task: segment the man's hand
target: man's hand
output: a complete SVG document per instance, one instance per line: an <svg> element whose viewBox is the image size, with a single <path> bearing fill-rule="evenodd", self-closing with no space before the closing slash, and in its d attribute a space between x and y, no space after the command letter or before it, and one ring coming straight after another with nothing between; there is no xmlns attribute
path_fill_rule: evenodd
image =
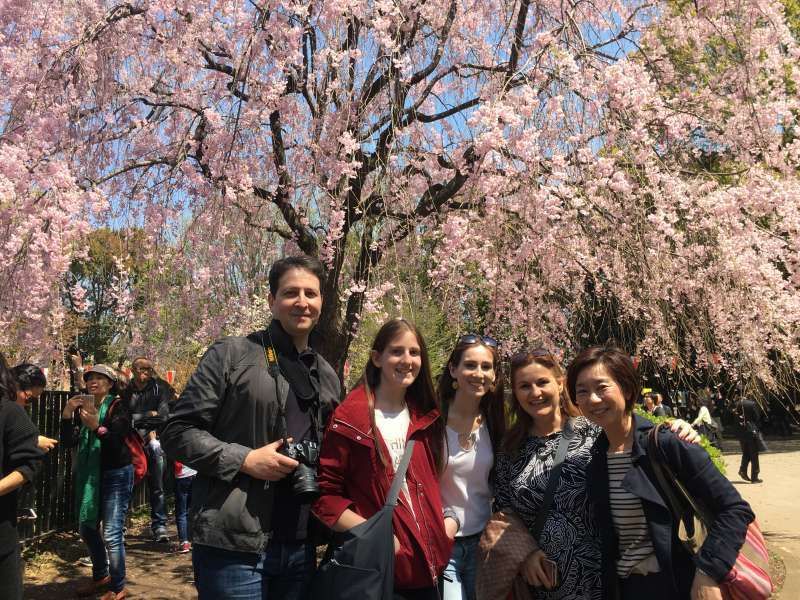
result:
<svg viewBox="0 0 800 600"><path fill-rule="evenodd" d="M55 447L58 442L57 440L39 435L37 443L38 448L46 452L48 452Z"/></svg>
<svg viewBox="0 0 800 600"><path fill-rule="evenodd" d="M245 458L240 471L257 479L271 481L279 481L292 472L299 465L298 461L281 454L278 450L285 440L281 439L257 449L251 450Z"/></svg>

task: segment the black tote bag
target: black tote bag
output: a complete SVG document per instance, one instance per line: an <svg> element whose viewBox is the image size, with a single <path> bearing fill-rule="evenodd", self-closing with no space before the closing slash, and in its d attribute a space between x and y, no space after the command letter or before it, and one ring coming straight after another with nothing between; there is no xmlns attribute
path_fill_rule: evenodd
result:
<svg viewBox="0 0 800 600"><path fill-rule="evenodd" d="M408 440L402 458L396 472L384 506L366 521L345 532L336 532L314 577L310 598L314 600L389 600L393 599L394 577L394 550L392 516L413 450L414 440Z"/></svg>

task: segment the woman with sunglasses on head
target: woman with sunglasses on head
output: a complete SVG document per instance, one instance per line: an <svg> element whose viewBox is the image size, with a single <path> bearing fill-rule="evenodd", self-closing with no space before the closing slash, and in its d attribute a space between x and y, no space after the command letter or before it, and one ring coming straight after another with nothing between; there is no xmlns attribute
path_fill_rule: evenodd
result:
<svg viewBox="0 0 800 600"><path fill-rule="evenodd" d="M588 500L587 470L591 457L591 449L601 430L580 415L579 411L566 400L563 371L555 357L547 350L540 349L517 354L511 360L511 376L514 422L506 435L496 461L495 510L512 511L523 520L540 548L529 555L520 567L520 573L529 586L532 596L538 600L599 600L603 599L600 538L597 523ZM549 509L541 511L559 447L565 435L563 448L565 453ZM696 438L685 423L676 421L672 428L686 427L690 435ZM537 517L541 512L543 520L537 524Z"/></svg>
<svg viewBox="0 0 800 600"><path fill-rule="evenodd" d="M590 497L599 527L602 557L604 597L628 600L643 598L650 600L722 600L720 586L733 566L754 516L750 508L726 477L721 474L701 447L684 443L669 431L653 430L653 423L632 413L641 388L638 375L627 353L612 347L591 347L579 353L569 366L567 380L569 395L587 418L603 429L592 452L588 475ZM715 517L708 534L696 555L691 555L678 538L679 531L669 507L669 503L653 469L651 457L656 448L649 448L651 432L658 435L655 441L672 471L692 496Z"/></svg>
<svg viewBox="0 0 800 600"><path fill-rule="evenodd" d="M443 600L475 600L476 556L478 541L491 515L493 493L490 480L495 455L505 432L505 416L502 378L497 343L492 337L469 334L460 338L450 356L439 380L438 397L442 417L446 424L445 439L447 451L447 463L440 479L440 490L448 536L455 539L453 550L443 578Z"/></svg>
<svg viewBox="0 0 800 600"><path fill-rule="evenodd" d="M400 600L438 600L437 579L447 563L452 543L445 531L442 507L438 491L438 479L443 463L443 423L437 410L427 351L422 337L414 325L403 319L393 319L384 324L376 335L362 380L335 411L322 442L318 479L321 495L312 508L314 514L335 531L346 531L362 523L381 510L389 492L395 471L400 463L408 440L415 441L404 484L392 516L395 549L394 566L394 598Z"/></svg>

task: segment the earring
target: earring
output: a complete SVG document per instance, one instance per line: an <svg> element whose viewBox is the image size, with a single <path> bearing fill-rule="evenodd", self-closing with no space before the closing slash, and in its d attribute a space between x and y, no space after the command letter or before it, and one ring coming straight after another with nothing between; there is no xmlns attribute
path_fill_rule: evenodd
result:
<svg viewBox="0 0 800 600"><path fill-rule="evenodd" d="M457 390L458 388L458 382L454 380L451 385L453 390Z"/></svg>

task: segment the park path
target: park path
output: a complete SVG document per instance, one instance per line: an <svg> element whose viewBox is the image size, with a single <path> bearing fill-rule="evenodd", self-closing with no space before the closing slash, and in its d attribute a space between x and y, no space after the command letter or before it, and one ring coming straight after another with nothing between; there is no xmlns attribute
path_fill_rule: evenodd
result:
<svg viewBox="0 0 800 600"><path fill-rule="evenodd" d="M782 590L774 597L783 600L800 600L800 476L800 439L793 438L788 440L768 440L770 452L760 456L762 484L751 484L738 477L740 453L736 452L737 443L725 443L727 472L729 478L741 494L752 506L770 548L783 559L786 569L786 577Z"/></svg>
<svg viewBox="0 0 800 600"><path fill-rule="evenodd" d="M189 600L197 597L193 584L191 554L178 554L171 551L171 545L153 543L149 537L149 519L145 517L135 518L126 537L127 588L131 598L140 598L150 600ZM69 600L76 597L75 591L77 583L91 576L91 568L77 563L78 559L86 554L86 550L76 534L64 533L52 537L36 556L28 559L26 565L23 598L27 600ZM176 539L177 534L173 523L169 526L172 542Z"/></svg>

